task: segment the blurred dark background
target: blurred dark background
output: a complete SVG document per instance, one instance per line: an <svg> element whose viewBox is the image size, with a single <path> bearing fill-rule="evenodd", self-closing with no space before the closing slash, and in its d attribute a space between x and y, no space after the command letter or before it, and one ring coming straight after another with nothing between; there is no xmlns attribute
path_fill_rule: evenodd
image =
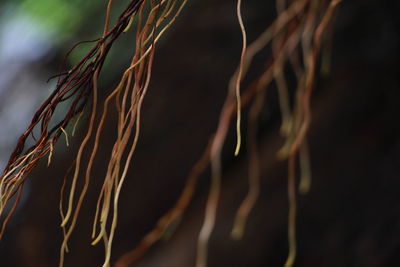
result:
<svg viewBox="0 0 400 267"><path fill-rule="evenodd" d="M295 266L400 266L400 108L399 37L400 27L399 5L396 1L344 0L336 14L330 74L319 77L313 100L313 122L308 136L312 169L312 187L308 195L299 197L298 224L298 256ZM113 249L113 260L134 247L178 197L191 168L201 154L216 126L220 110L227 92L227 84L239 60L241 37L235 15L235 1L221 0L191 0L175 24L158 45L150 89L144 103L142 136L121 197L119 222ZM54 82L46 83L47 78L57 73L59 65L69 48L78 41L92 39L101 33L107 1L59 0L1 0L0 10L0 166L4 167L5 162L19 135L28 124L34 111L54 87ZM263 177L261 195L249 218L244 237L241 241L232 241L229 235L236 210L247 192L248 157L245 148L239 157L233 158L234 135L229 137L224 160L223 192L217 219L217 225L211 240L209 266L283 266L287 253L287 182L286 162L277 160L276 153L284 141L279 135L280 119L276 94L272 88L262 115L259 142ZM60 187L65 173L72 161L81 137L77 135L68 149L60 138L58 149L49 168L42 164L30 177L25 189L23 200L0 244L0 266L36 267L57 266L62 234L58 209ZM194 266L197 236L202 222L210 175L207 170L202 177L194 199L173 236L167 241L158 242L135 266ZM92 186L70 243L65 266L101 266L103 258L103 248L90 246L90 228L94 214L94 207L112 140L104 139L99 153ZM103 98L120 78L121 70L129 64L133 38L127 33L116 43L101 78ZM274 1L257 0L244 2L244 17L250 42L265 29L276 15ZM86 51L84 47L72 54L67 64L73 64ZM126 3L116 1L113 12L116 16ZM109 136L115 134L111 120L108 127ZM79 128L80 135L85 131L85 117ZM262 66L262 60L255 65Z"/></svg>

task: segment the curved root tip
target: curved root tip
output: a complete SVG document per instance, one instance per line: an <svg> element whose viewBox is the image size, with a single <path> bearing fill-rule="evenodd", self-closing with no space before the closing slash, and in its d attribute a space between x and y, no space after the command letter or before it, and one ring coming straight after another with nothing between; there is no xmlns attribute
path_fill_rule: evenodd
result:
<svg viewBox="0 0 400 267"><path fill-rule="evenodd" d="M100 241L103 235L101 232L94 241L92 241L91 245L94 246Z"/></svg>
<svg viewBox="0 0 400 267"><path fill-rule="evenodd" d="M68 222L68 220L66 217L62 222L60 226L63 228L65 227Z"/></svg>
<svg viewBox="0 0 400 267"><path fill-rule="evenodd" d="M238 241L242 239L243 235L243 228L241 227L234 227L232 230L231 234L231 238L234 240Z"/></svg>
<svg viewBox="0 0 400 267"><path fill-rule="evenodd" d="M305 182L301 182L299 188L299 193L303 195L305 195L309 193L310 189L311 186L309 180L311 179L307 178L307 180L304 180L304 177L303 180L300 180Z"/></svg>
<svg viewBox="0 0 400 267"><path fill-rule="evenodd" d="M288 158L290 150L290 146L288 146L284 145L277 153L277 158L280 160L284 160Z"/></svg>
<svg viewBox="0 0 400 267"><path fill-rule="evenodd" d="M240 151L240 145L237 145L236 150L235 148L234 156L238 156Z"/></svg>

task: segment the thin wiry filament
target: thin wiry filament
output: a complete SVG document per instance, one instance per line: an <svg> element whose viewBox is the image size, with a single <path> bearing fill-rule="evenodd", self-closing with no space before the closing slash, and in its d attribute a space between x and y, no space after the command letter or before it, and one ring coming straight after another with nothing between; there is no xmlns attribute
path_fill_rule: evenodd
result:
<svg viewBox="0 0 400 267"><path fill-rule="evenodd" d="M239 153L241 144L241 103L240 88L240 84L242 79L243 65L246 52L247 44L247 39L246 32L243 21L241 11L241 0L237 0L237 15L242 35L243 43L241 55L240 60L239 68L236 80L235 91L236 96L237 114L236 130L237 136L237 144L235 150L235 155L236 157Z"/></svg>

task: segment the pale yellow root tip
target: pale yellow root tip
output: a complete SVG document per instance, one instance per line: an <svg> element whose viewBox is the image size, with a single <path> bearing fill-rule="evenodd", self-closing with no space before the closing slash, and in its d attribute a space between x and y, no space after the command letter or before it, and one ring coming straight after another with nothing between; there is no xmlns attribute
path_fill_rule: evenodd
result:
<svg viewBox="0 0 400 267"><path fill-rule="evenodd" d="M60 128L64 134L65 136L67 148L69 146L69 142L68 135L64 128L62 127L60 127Z"/></svg>
<svg viewBox="0 0 400 267"><path fill-rule="evenodd" d="M126 27L123 31L124 33L128 31L129 31L130 28L134 19L134 17L132 16L129 21L128 25Z"/></svg>
<svg viewBox="0 0 400 267"><path fill-rule="evenodd" d="M234 154L235 156L239 156L238 155L240 151L241 143L241 139L240 124L240 120L238 120L237 137L237 142Z"/></svg>

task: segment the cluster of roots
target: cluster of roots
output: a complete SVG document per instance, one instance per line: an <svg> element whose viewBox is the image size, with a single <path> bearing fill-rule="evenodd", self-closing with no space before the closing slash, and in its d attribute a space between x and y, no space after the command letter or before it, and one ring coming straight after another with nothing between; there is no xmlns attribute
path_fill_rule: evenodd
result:
<svg viewBox="0 0 400 267"><path fill-rule="evenodd" d="M0 178L0 214L3 218L0 236L4 233L7 223L18 205L24 184L41 158L47 157L50 165L55 144L62 134L68 139L67 126L75 127L85 110L90 110L87 132L82 140L71 170L71 177L66 174L61 192L60 209L64 238L60 251L60 266L63 265L65 253L68 249L68 242L74 230L84 198L90 186L91 172L102 136L102 132L110 105L116 105L117 132L97 203L92 232L93 246L103 240L105 248L104 266L109 266L113 241L118 219L118 204L120 193L139 139L141 110L143 100L148 90L152 72L152 65L157 42L168 28L175 22L188 0L131 0L113 26L109 20L113 1L109 0L103 34L100 38L90 41L94 44L87 54L71 69L57 76L57 87L35 114L30 125L20 138ZM244 105L249 105L246 149L249 153L249 192L238 209L231 234L233 239L240 239L244 232L247 218L259 195L260 172L256 138L260 113L263 107L267 89L274 83L277 88L282 119L281 134L287 139L277 156L288 161L288 192L289 206L288 225L289 251L285 266L292 266L296 256L296 192L305 193L309 190L311 179L306 136L311 120L310 102L315 80L321 66L320 60L321 48L330 42L334 12L340 0L276 0L277 18L252 43L247 43L245 23L241 17L245 10L242 0L237 0L238 29L242 34L243 43L240 60L228 86L228 93L220 114L218 126L206 149L188 176L186 184L177 202L157 223L154 227L133 250L123 255L117 262L117 266L126 266L135 261L160 239L168 228L182 216L192 199L200 175L210 164L211 168L211 182L203 225L199 234L196 267L206 267L208 243L215 223L220 192L222 171L221 154L232 120L236 122L237 145L235 155L241 150L241 110ZM102 102L98 97L98 81L105 60L114 42L122 33L135 34L134 52L130 64L124 71L118 84ZM261 51L270 50L269 56L260 75L246 88L241 89L241 82L245 78L253 60ZM295 101L290 101L289 87L285 75L289 69L296 75ZM53 116L57 106L64 102L69 104L62 120L55 122ZM301 171L300 186L296 188L296 170L298 164ZM82 163L82 153L90 153L89 162ZM25 148L30 135L35 142L31 147ZM83 188L77 186L80 178L83 182Z"/></svg>

